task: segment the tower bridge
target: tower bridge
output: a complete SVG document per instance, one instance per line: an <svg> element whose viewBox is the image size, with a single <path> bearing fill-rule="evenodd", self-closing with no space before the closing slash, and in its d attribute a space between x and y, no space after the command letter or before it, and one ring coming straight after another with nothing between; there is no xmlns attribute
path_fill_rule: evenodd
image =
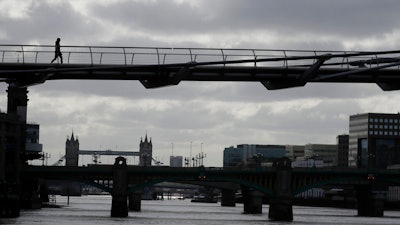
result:
<svg viewBox="0 0 400 225"><path fill-rule="evenodd" d="M135 156L139 157L139 166L151 166L153 160L158 166L162 163L153 158L152 151L153 153L152 146L152 142L151 138L148 138L146 133L145 139L141 138L139 146L139 151L123 151L101 150L81 150L79 146L79 142L78 138L75 138L73 132L70 138L66 139L66 145L65 156L61 157L65 159L65 166L78 166L79 160L79 155L91 155L95 157L102 155L117 156Z"/></svg>
<svg viewBox="0 0 400 225"><path fill-rule="evenodd" d="M34 167L24 165L27 158L25 146L27 103L27 87L55 80L137 80L146 88L155 88L179 84L183 81L205 81L258 82L269 90L304 86L311 82L354 83L376 83L383 91L400 90L400 51L312 51L290 50L196 48L113 47L109 46L60 46L64 57L63 63L50 63L54 52L54 46L50 45L0 45L0 81L9 84L7 121L3 121L10 129L2 129L0 133L2 141L0 151L0 198L7 200L10 204L0 204L0 212L8 216L19 216L19 189L33 193L37 188L20 184L36 177L48 179L63 178L79 179L87 181L102 180L102 184L95 183L111 192L113 196L112 216L126 216L126 201L128 193L135 192L147 185L163 181L181 180L206 183L225 182L240 184L249 202L245 203L245 210L256 211L260 208L257 198L259 192L272 196L269 217L278 220L292 220L292 198L294 193L315 186L331 183L347 183L355 186L358 191L359 207L359 215L383 216L383 208L374 191L391 184L399 184L399 171L387 171L351 169L346 171L334 169L330 171L294 170L288 167L289 162L284 160L279 162L270 170L259 169L251 170L217 170L213 168L173 169L145 167L130 168L123 158L118 158L114 166L90 167ZM75 165L80 148L71 148L75 153L66 155L65 159ZM151 158L147 157L142 164L151 163ZM131 199L137 203L137 197ZM229 190L224 192L233 195Z"/></svg>

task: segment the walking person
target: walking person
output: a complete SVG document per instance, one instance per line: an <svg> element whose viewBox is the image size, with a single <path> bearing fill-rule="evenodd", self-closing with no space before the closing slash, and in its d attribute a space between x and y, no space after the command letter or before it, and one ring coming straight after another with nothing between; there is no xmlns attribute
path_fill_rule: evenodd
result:
<svg viewBox="0 0 400 225"><path fill-rule="evenodd" d="M53 60L50 62L52 63L58 58L56 57L60 57L61 63L61 64L63 63L62 54L60 48L60 38L57 38L57 39L55 43L55 56Z"/></svg>

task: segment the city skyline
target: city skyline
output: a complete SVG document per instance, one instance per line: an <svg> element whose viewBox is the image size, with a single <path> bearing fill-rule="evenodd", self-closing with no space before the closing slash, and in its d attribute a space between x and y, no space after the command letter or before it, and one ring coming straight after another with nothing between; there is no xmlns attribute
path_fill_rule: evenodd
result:
<svg viewBox="0 0 400 225"><path fill-rule="evenodd" d="M208 82L181 82L178 86L147 90L138 82L104 81L47 81L45 84L29 87L28 121L40 124L40 140L44 151L54 156L48 163L58 160L58 155L63 153L65 140L72 130L79 136L83 149L108 149L129 150L138 145L138 140L147 131L154 141L154 155L167 162L171 151L171 143L174 143L174 154L190 155L190 142L193 152L200 152L201 146L207 157L204 162L207 166L221 165L224 147L245 143L270 144L335 143L337 135L348 132L349 115L370 112L395 113L400 112L398 91L384 92L375 84L308 84L304 87L269 92L260 83ZM383 3L375 1L337 1L333 2L311 1L284 2L280 1L223 1L125 1L6 1L0 1L0 18L3 23L0 38L0 44L40 44L53 45L57 37L61 38L61 52L66 45L193 47L280 49L323 50L336 51L371 51L400 49L399 6L398 1L387 1ZM5 112L7 103L6 85L1 83L0 111Z"/></svg>

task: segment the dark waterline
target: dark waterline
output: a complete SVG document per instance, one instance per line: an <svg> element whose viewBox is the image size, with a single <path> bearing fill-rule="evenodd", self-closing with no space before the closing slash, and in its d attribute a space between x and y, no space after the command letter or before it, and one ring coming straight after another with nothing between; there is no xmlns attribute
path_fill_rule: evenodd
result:
<svg viewBox="0 0 400 225"><path fill-rule="evenodd" d="M142 212L130 212L127 218L110 218L111 196L93 196L71 197L69 207L67 204L67 198L62 196L56 196L57 204L64 207L58 208L44 208L40 210L28 210L22 211L20 218L4 219L0 219L0 224L39 225L73 225L77 224L92 225L120 224L149 225L233 225L252 224L250 225L287 224L348 224L352 225L359 224L400 224L400 212L396 211L385 211L385 216L381 218L357 217L357 211L352 209L341 209L321 207L308 207L294 206L293 209L294 218L293 222L286 222L280 223L268 220L268 205L263 205L263 213L258 215L243 214L243 204L237 204L236 207L221 207L219 203L192 203L188 200L142 201Z"/></svg>

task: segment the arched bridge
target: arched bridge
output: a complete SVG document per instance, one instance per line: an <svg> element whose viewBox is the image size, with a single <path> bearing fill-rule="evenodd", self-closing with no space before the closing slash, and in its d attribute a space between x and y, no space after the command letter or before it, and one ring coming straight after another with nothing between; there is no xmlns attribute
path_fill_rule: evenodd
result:
<svg viewBox="0 0 400 225"><path fill-rule="evenodd" d="M234 183L252 188L264 193L272 197L276 194L275 185L277 177L277 169L273 168L230 168L208 167L186 167L182 168L157 166L157 167L126 166L127 178L131 193L152 185L166 181L175 182L195 182L200 185L203 182L212 185L209 183L225 183L229 184ZM320 187L331 184L364 185L372 183L371 176L375 185L383 186L396 185L400 185L400 171L396 170L378 170L372 171L365 169L343 168L296 168L291 171L291 192L294 195L315 187ZM38 177L46 179L62 179L85 182L91 184L111 193L113 186L113 165L93 165L88 167L46 166L25 166L21 172L22 176L31 177ZM223 186L222 184L221 188L231 189L230 185Z"/></svg>
<svg viewBox="0 0 400 225"><path fill-rule="evenodd" d="M21 171L21 176L48 179L64 179L89 183L111 193L113 197L111 213L112 216L123 217L127 216L127 195L131 201L136 203L136 207L140 208L140 198L138 194L145 188L164 181L188 183L203 185L218 185L222 190L222 194L234 195L234 185L240 185L245 200L244 204L245 212L261 212L262 203L259 199L261 193L270 197L269 218L276 220L293 220L292 203L293 196L313 187L322 187L326 185L349 185L354 186L357 193L359 215L370 216L383 216L383 195L375 196L376 190L385 190L387 186L400 184L400 170L373 170L348 168L344 169L334 168L315 168L291 169L290 160L286 158L278 160L272 168L257 167L253 168L213 168L199 167L195 168L151 167L127 166L124 157L118 157L114 165L96 165L85 167L24 166Z"/></svg>
<svg viewBox="0 0 400 225"><path fill-rule="evenodd" d="M61 46L64 63L50 63L54 55L54 45L0 45L0 80L24 87L45 82L49 80L74 79L79 80L87 79L92 80L138 80L147 88L154 88L178 84L182 81L242 81L259 82L270 90L302 86L309 82L376 83L384 90L400 90L400 84L400 51L385 51L373 52L351 51L310 51L288 50L242 49L190 48L119 47L99 46Z"/></svg>

